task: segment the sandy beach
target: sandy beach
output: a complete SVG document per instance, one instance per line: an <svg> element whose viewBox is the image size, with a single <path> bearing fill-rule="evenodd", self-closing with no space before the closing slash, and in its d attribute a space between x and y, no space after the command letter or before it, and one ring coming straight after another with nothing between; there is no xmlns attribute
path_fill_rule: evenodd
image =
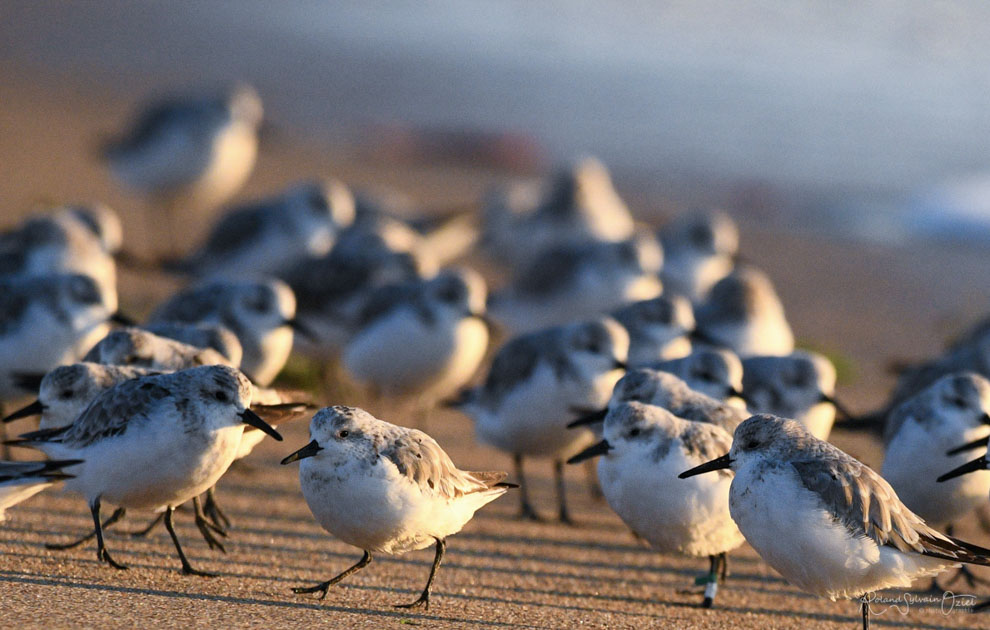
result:
<svg viewBox="0 0 990 630"><path fill-rule="evenodd" d="M332 539L313 520L301 496L295 467L279 467L278 460L306 441L305 426L286 426L284 444L268 442L221 480L218 493L234 523L226 556L207 550L186 513L178 515L179 533L195 566L223 574L214 580L183 576L164 529L137 541L120 534L143 523L146 515L134 514L108 538L110 547L132 570L118 573L97 562L90 544L69 552L46 551L44 542L65 540L89 528L90 517L82 500L51 491L11 510L0 530L0 595L5 623L15 628L115 627L380 627L661 628L854 628L859 620L859 605L807 596L785 582L747 546L730 556L731 577L713 610L699 610L692 583L706 563L652 552L636 543L604 505L591 501L581 489L582 470L570 471L576 527L517 521L515 497L507 496L481 511L464 532L450 539L449 554L437 582L432 610L415 614L390 607L415 595L425 579L431 558L429 551L381 560L333 590L323 603L291 594L289 587L322 581L354 562L361 553ZM867 411L881 405L893 381L885 368L890 359L915 360L937 354L947 339L990 309L985 292L990 260L986 250L946 244L870 245L779 230L764 210L751 208L730 193L713 197L699 181L696 195L663 196L628 187L618 186L642 221L658 222L681 201L717 202L733 212L742 226L742 253L775 280L800 344L825 351L847 366L837 394L856 411ZM6 227L40 203L102 200L122 212L129 249L138 256L150 252L149 218L141 201L115 187L94 157L95 142L127 119L133 104L122 96L91 89L81 77L30 77L21 66L0 65L3 102L0 112L0 220ZM458 165L426 155L418 160L396 159L300 139L287 132L263 147L256 171L241 197L259 196L301 178L333 175L356 187L386 186L401 190L427 209L476 203L486 188L512 174L486 166ZM453 413L438 413L427 428L456 461L480 469L508 469L509 458L475 444L469 420ZM874 610L877 627L986 628L988 617L914 603ZM121 276L122 307L141 314L180 282L160 274L125 269ZM870 437L836 430L834 443L873 466L881 463L880 443ZM552 491L549 464L531 467L539 506L550 515ZM321 403L361 404L386 420L402 423L399 407L356 398ZM990 540L973 519L957 529L959 537L988 546ZM191 218L187 234L191 246L210 222L208 215Z"/></svg>

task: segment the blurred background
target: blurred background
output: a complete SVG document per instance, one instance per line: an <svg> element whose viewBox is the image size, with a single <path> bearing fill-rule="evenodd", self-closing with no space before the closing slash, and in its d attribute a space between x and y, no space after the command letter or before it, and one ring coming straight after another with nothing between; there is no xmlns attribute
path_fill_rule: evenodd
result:
<svg viewBox="0 0 990 630"><path fill-rule="evenodd" d="M303 178L335 176L358 189L388 188L401 191L429 210L477 205L488 186L511 178L536 176L579 154L595 154L612 169L615 184L638 218L655 223L691 205L719 205L730 211L743 228L742 253L774 278L800 342L848 360L871 378L848 384L854 404L891 382L883 367L890 358L922 358L940 351L945 340L985 313L990 235L990 5L980 2L781 3L768 0L722 3L679 0L664 2L333 2L190 1L167 3L6 1L0 4L0 201L6 225L41 203L104 200L122 212L129 246L137 254L155 249L136 198L115 185L95 156L99 141L124 129L148 98L246 81L258 87L271 128L241 199L259 198ZM155 286L124 276L130 302L153 302ZM203 216L188 223L190 248L213 216Z"/></svg>
<svg viewBox="0 0 990 630"><path fill-rule="evenodd" d="M678 0L658 3L582 1L422 3L203 1L127 4L116 2L7 2L0 5L0 56L6 92L14 78L53 86L67 103L37 103L37 107L71 107L80 92L101 93L120 115L151 94L245 80L259 87L273 126L345 152L412 161L429 157L532 171L582 152L595 154L613 169L619 186L675 203L733 200L796 228L871 239L902 239L922 235L983 240L990 235L990 173L987 150L990 133L990 7L981 2L780 3L772 0L723 3ZM5 137L10 133L11 94L3 105Z"/></svg>

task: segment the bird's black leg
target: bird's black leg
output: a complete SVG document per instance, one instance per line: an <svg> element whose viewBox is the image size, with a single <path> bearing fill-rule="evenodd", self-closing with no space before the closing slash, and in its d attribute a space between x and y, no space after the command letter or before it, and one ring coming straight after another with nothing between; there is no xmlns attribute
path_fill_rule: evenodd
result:
<svg viewBox="0 0 990 630"><path fill-rule="evenodd" d="M291 590L297 594L305 594L319 592L322 593L318 599L322 600L326 597L329 587L339 582L350 575L360 570L372 562L372 556L366 549L361 559L355 564L330 580L318 584L312 587L295 587Z"/></svg>
<svg viewBox="0 0 990 630"><path fill-rule="evenodd" d="M719 578L719 582L725 583L728 575L728 567L727 552L722 552L719 556L721 563L721 568Z"/></svg>
<svg viewBox="0 0 990 630"><path fill-rule="evenodd" d="M203 508L204 513L212 522L216 526L215 530L222 535L226 535L226 530L230 528L231 524L229 519L220 508L216 500L215 493L215 487L212 487L206 491L206 497L204 501Z"/></svg>
<svg viewBox="0 0 990 630"><path fill-rule="evenodd" d="M863 630L869 630L870 624L870 611L868 599L864 596L861 603L863 626Z"/></svg>
<svg viewBox="0 0 990 630"><path fill-rule="evenodd" d="M593 459L585 460L584 464L586 479L586 483L588 492L591 499L596 502L600 502L604 501L604 494L599 481L597 473L597 464Z"/></svg>
<svg viewBox="0 0 990 630"><path fill-rule="evenodd" d="M702 608L712 608L717 592L718 576L721 554L709 556L710 565L710 569L708 574L698 579L698 581L705 585L704 596L702 604Z"/></svg>
<svg viewBox="0 0 990 630"><path fill-rule="evenodd" d="M566 492L564 474L564 465L562 460L555 460L553 464L559 512L559 518L560 522L569 525L575 525L569 514L566 503Z"/></svg>
<svg viewBox="0 0 990 630"><path fill-rule="evenodd" d="M193 568L187 559L182 549L177 536L174 530L172 519L174 508L171 506L167 506L164 515L164 520L166 528L171 537L176 548L182 565L182 570L184 574L201 576L206 577L216 577L217 574L207 572L199 570Z"/></svg>
<svg viewBox="0 0 990 630"><path fill-rule="evenodd" d="M523 459L521 454L514 454L514 461L516 476L519 482L520 488L520 518L535 521L541 521L542 519L532 506L529 500L529 494L523 471Z"/></svg>
<svg viewBox="0 0 990 630"><path fill-rule="evenodd" d="M98 561L105 561L114 568L120 570L124 570L128 567L115 561L110 555L105 546L103 537L102 524L100 518L100 500L98 496L90 505L94 523L95 533L97 540L97 555Z"/></svg>
<svg viewBox="0 0 990 630"><path fill-rule="evenodd" d="M97 530L94 528L90 533L72 542L60 544L56 543L46 543L45 546L47 549L58 550L65 550L74 548L86 542L96 536ZM105 530L120 520L125 514L125 508L119 506L102 524L102 529Z"/></svg>
<svg viewBox="0 0 990 630"><path fill-rule="evenodd" d="M226 532L207 519L204 514L198 496L192 499L195 517L195 523L210 548L219 550L225 554L225 548L213 535L214 532L223 537L227 536Z"/></svg>
<svg viewBox="0 0 990 630"><path fill-rule="evenodd" d="M436 538L436 552L427 583L420 597L412 603L395 605L396 608L414 609L422 606L425 610L429 610L430 594L431 588L445 552L446 546L445 540L440 538Z"/></svg>
<svg viewBox="0 0 990 630"><path fill-rule="evenodd" d="M129 533L130 536L136 538L141 538L145 537L162 521L164 517L164 513L160 513L155 519L150 522L148 526L141 530L130 532Z"/></svg>

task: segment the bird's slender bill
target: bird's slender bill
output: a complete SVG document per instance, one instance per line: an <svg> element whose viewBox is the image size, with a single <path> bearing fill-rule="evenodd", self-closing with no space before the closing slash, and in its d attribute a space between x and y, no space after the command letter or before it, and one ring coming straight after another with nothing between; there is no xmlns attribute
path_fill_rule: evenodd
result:
<svg viewBox="0 0 990 630"><path fill-rule="evenodd" d="M137 325L137 321L125 314L119 311L110 314L109 321L116 324L124 326L133 326Z"/></svg>
<svg viewBox="0 0 990 630"><path fill-rule="evenodd" d="M821 392L820 401L832 404L837 412L846 419L854 419L855 417L844 404L840 403L834 396Z"/></svg>
<svg viewBox="0 0 990 630"><path fill-rule="evenodd" d="M281 460L281 464L284 465L303 459L314 456L320 451L323 450L315 439L293 453Z"/></svg>
<svg viewBox="0 0 990 630"><path fill-rule="evenodd" d="M727 454L693 468L678 475L679 479L685 479L700 474L716 471L722 469L730 468L732 461Z"/></svg>
<svg viewBox="0 0 990 630"><path fill-rule="evenodd" d="M607 414L608 411L607 407L600 410L588 413L573 421L567 424L567 428L574 428L593 424L603 422Z"/></svg>
<svg viewBox="0 0 990 630"><path fill-rule="evenodd" d="M239 414L243 422L264 432L278 441L282 441L283 437L270 425L250 409L246 409Z"/></svg>
<svg viewBox="0 0 990 630"><path fill-rule="evenodd" d="M597 456L606 455L612 448L607 441L604 439L599 442L589 447L567 460L567 464L575 464Z"/></svg>
<svg viewBox="0 0 990 630"><path fill-rule="evenodd" d="M35 400L35 401L24 407L8 415L2 419L2 423L8 423L18 419L42 414L45 409L45 405L39 400Z"/></svg>
<svg viewBox="0 0 990 630"><path fill-rule="evenodd" d="M986 469L987 467L987 461L985 456L981 456L981 457L960 466L944 474L937 478L937 482L943 482L962 475L973 472Z"/></svg>
<svg viewBox="0 0 990 630"><path fill-rule="evenodd" d="M985 436L974 440L953 448L947 451L945 455L950 456L990 445L990 436Z"/></svg>

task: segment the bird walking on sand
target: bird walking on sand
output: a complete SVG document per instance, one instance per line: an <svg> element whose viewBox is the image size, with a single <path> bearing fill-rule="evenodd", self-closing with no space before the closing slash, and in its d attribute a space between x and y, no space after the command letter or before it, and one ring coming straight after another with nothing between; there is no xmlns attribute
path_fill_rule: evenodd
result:
<svg viewBox="0 0 990 630"><path fill-rule="evenodd" d="M459 470L438 444L427 433L386 423L358 408L335 406L320 410L311 421L309 443L282 460L282 465L301 460L299 474L303 494L317 521L331 534L365 552L359 562L331 579L311 587L293 588L294 593L320 593L320 599L325 598L331 586L371 563L373 553L400 554L436 544L435 556L425 588L414 602L396 607L429 609L432 586L446 549L446 539L461 530L478 509L502 495L513 485L504 482L505 472L471 472Z"/></svg>

